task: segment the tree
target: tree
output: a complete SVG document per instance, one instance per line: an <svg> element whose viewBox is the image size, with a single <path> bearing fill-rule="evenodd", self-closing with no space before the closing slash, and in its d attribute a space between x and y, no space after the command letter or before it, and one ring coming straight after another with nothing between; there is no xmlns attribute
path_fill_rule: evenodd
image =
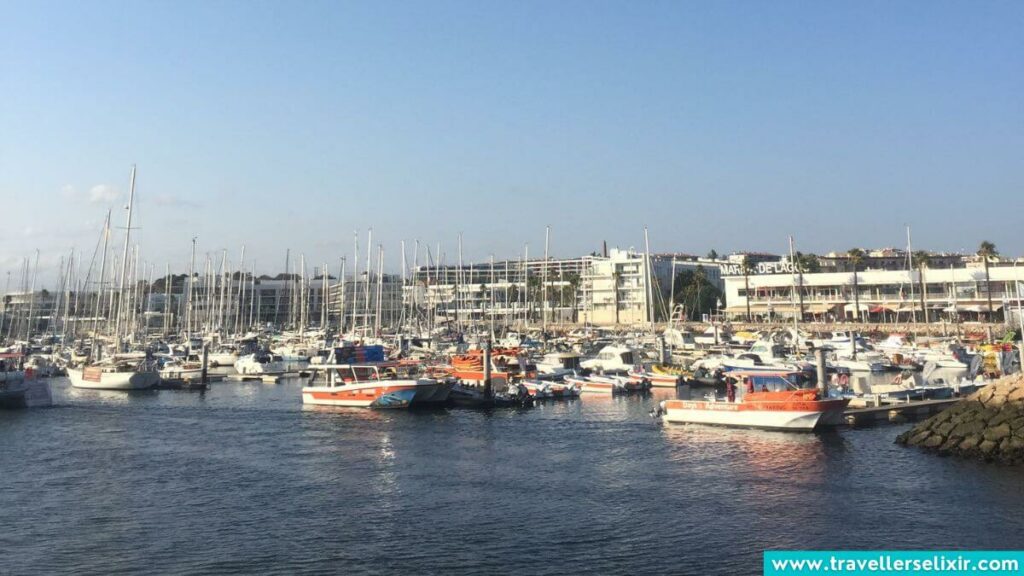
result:
<svg viewBox="0 0 1024 576"><path fill-rule="evenodd" d="M708 253L706 257L708 259L713 260L717 260L719 257L719 255L715 249L711 249Z"/></svg>
<svg viewBox="0 0 1024 576"><path fill-rule="evenodd" d="M859 322L861 320L861 316L859 304L859 292L858 269L863 260L865 255L864 251L859 248L853 248L847 251L848 258L853 267L854 294L855 300L855 308L856 318Z"/></svg>
<svg viewBox="0 0 1024 576"><path fill-rule="evenodd" d="M994 243L987 241L982 241L976 254L983 259L986 282L986 290L987 296L989 321L992 321L993 311L992 294L991 289L989 263L990 259L999 254Z"/></svg>
<svg viewBox="0 0 1024 576"><path fill-rule="evenodd" d="M741 266L744 275L745 287L746 319L747 323L751 322L750 298L749 281L749 277L750 273L754 272L755 268L748 255L744 255L742 259Z"/></svg>
<svg viewBox="0 0 1024 576"><path fill-rule="evenodd" d="M798 251L794 257L794 265L798 273L799 283L799 308L800 318L803 319L805 309L804 302L804 273L815 273L820 272L820 263L817 256L813 254L804 254Z"/></svg>
<svg viewBox="0 0 1024 576"><path fill-rule="evenodd" d="M714 313L717 300L721 297L721 293L717 287L707 279L706 271L703 266L699 266L694 270L685 270L677 273L675 285L677 289L673 299L673 304L681 304L687 310L689 319L697 320L702 314Z"/></svg>
<svg viewBox="0 0 1024 576"><path fill-rule="evenodd" d="M912 257L919 271L919 285L921 293L921 302L922 316L925 323L929 322L929 317L926 305L926 285L924 275L924 271L929 265L931 261L931 253L924 251L918 251L913 253Z"/></svg>

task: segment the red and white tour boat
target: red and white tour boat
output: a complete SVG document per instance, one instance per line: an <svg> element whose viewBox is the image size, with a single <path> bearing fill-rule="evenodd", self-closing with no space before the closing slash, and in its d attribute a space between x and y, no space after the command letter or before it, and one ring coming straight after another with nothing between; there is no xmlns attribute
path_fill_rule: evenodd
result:
<svg viewBox="0 0 1024 576"><path fill-rule="evenodd" d="M773 429L809 431L821 426L840 425L843 421L844 411L850 399L844 398L823 398L817 388L799 388L792 385L782 374L744 373L731 373L741 384L735 388L733 401L711 394L704 400L665 400L659 406L664 423L690 423Z"/></svg>
<svg viewBox="0 0 1024 576"><path fill-rule="evenodd" d="M303 404L334 406L385 408L406 408L416 405L440 404L446 401L451 390L451 383L431 378L418 378L411 375L399 377L397 370L403 367L397 363L384 363L371 365L351 365L345 364L311 365L311 385L302 388Z"/></svg>

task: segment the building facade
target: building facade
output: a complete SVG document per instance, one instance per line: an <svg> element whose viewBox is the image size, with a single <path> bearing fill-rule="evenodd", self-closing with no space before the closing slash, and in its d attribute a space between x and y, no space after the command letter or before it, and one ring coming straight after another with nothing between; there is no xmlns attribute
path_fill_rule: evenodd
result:
<svg viewBox="0 0 1024 576"><path fill-rule="evenodd" d="M1006 266L990 266L991 287L987 281L983 265L946 269L937 268L911 271L903 270L864 270L856 273L856 284L853 272L791 273L750 274L748 278L734 275L725 277L726 317L739 320L746 318L748 309L753 320L766 320L803 315L804 319L829 320L860 320L878 322L960 320L999 320L1016 308L1024 288L1024 267ZM988 306L991 297L992 313Z"/></svg>

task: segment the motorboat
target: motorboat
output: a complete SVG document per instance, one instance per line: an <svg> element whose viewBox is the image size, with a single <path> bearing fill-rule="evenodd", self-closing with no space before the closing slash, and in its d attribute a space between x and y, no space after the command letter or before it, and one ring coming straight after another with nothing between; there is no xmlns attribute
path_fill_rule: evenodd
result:
<svg viewBox="0 0 1024 576"><path fill-rule="evenodd" d="M243 356L234 363L235 370L241 375L270 376L278 376L287 372L287 367L281 356L264 352L260 352Z"/></svg>
<svg viewBox="0 0 1024 576"><path fill-rule="evenodd" d="M811 431L818 427L842 424L844 411L849 402L848 398L825 398L817 388L800 388L787 378L780 378L778 374L749 373L742 376L749 379L751 388L739 387L733 391L733 396L711 393L702 400L665 400L660 403L659 410L662 419L666 424L687 423L799 431ZM763 380L759 388L755 382L759 377ZM767 377L778 380L768 382Z"/></svg>
<svg viewBox="0 0 1024 576"><path fill-rule="evenodd" d="M588 376L570 376L563 379L567 383L579 387L580 393L611 395L645 391L651 388L650 382L634 381L628 375L610 374L592 374Z"/></svg>
<svg viewBox="0 0 1024 576"><path fill-rule="evenodd" d="M580 362L581 369L598 370L606 372L613 371L619 371L626 372L632 369L636 365L639 360L639 354L633 349L629 347L618 345L609 345L602 348L595 357L584 360Z"/></svg>
<svg viewBox="0 0 1024 576"><path fill-rule="evenodd" d="M34 378L18 367L16 362L18 354L0 354L0 404L0 408L13 409L52 406L52 398L50 386L48 381Z"/></svg>
<svg viewBox="0 0 1024 576"><path fill-rule="evenodd" d="M544 355L540 360L536 362L536 368L539 374L548 377L555 378L559 378L579 372L581 369L579 354L571 352L553 352Z"/></svg>
<svg viewBox="0 0 1024 576"><path fill-rule="evenodd" d="M444 404L448 399L452 389L452 382L430 378L417 377L411 374L400 375L400 366L396 363L367 365L323 364L311 367L311 385L302 388L303 404L330 406L385 408L407 408L417 405Z"/></svg>
<svg viewBox="0 0 1024 576"><path fill-rule="evenodd" d="M546 399L565 399L578 397L580 394L580 386L573 383L534 379L523 379L522 384L533 398L537 400Z"/></svg>
<svg viewBox="0 0 1024 576"><path fill-rule="evenodd" d="M674 388L681 384L683 376L680 374L664 371L658 371L637 367L627 373L630 380L642 384L655 387L667 387Z"/></svg>

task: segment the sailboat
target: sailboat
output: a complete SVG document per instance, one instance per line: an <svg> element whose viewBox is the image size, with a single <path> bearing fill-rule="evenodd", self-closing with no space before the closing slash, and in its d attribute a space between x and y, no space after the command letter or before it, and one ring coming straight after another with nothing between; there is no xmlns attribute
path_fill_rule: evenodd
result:
<svg viewBox="0 0 1024 576"><path fill-rule="evenodd" d="M159 382L160 377L155 363L146 353L137 352L125 354L115 354L109 358L87 364L81 367L68 369L68 376L72 386L77 388L115 390L130 390L151 388ZM134 197L136 169L133 164L131 175L131 180L124 248L124 255L121 262L120 293L124 294L126 270L131 229ZM123 304L123 300L119 298L114 337L115 350L120 347L120 323ZM104 232L104 258L106 253L106 240L109 229L109 216ZM93 353L100 352L97 346ZM97 341L94 336L94 348Z"/></svg>

